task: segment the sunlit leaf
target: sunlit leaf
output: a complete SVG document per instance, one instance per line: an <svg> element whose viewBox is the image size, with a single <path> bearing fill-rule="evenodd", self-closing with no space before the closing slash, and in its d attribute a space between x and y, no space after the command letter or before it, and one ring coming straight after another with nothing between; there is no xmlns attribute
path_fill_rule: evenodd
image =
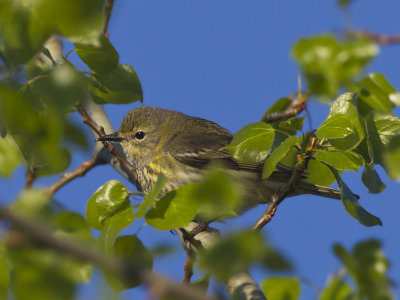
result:
<svg viewBox="0 0 400 300"><path fill-rule="evenodd" d="M274 277L263 280L261 284L261 287L267 299L272 300L295 300L299 298L300 294L300 284L299 279L295 278L285 277Z"/></svg>
<svg viewBox="0 0 400 300"><path fill-rule="evenodd" d="M271 154L267 159L264 166L262 177L264 179L268 178L273 172L273 171L277 170L276 166L279 161L288 153L291 147L297 143L298 139L296 136L291 136L281 143L278 147L273 150Z"/></svg>
<svg viewBox="0 0 400 300"><path fill-rule="evenodd" d="M91 227L99 230L103 229L107 220L113 223L118 223L121 229L130 225L133 220L133 211L130 205L129 192L125 186L120 182L116 180L111 180L102 186L92 195L88 201L86 209L86 216L88 223Z"/></svg>
<svg viewBox="0 0 400 300"><path fill-rule="evenodd" d="M361 124L357 109L354 103L355 99L355 95L350 93L345 93L340 96L333 102L327 119L317 130L317 138L327 138L333 146L341 150L351 150L358 146L365 137L364 130Z"/></svg>
<svg viewBox="0 0 400 300"><path fill-rule="evenodd" d="M351 151L336 151L316 150L313 156L317 160L325 162L333 166L339 170L350 170L357 171L363 163L361 156L355 152Z"/></svg>
<svg viewBox="0 0 400 300"><path fill-rule="evenodd" d="M287 120L286 121L282 121L279 125L279 127L286 129L298 131L302 130L303 126L303 122L305 117L305 115L301 117L294 117Z"/></svg>
<svg viewBox="0 0 400 300"><path fill-rule="evenodd" d="M275 134L275 129L270 125L265 123L256 123L250 124L244 127L237 133L235 135L230 145L224 148L229 150L232 156L241 161L246 162L253 163L257 163L262 161L266 158L273 143Z"/></svg>

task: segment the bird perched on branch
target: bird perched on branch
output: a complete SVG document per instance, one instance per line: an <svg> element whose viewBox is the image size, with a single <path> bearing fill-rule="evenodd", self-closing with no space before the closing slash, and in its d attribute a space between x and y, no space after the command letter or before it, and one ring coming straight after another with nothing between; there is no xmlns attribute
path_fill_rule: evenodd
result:
<svg viewBox="0 0 400 300"><path fill-rule="evenodd" d="M233 178L243 185L245 192L245 199L238 210L242 212L258 204L269 202L274 192L288 182L294 169L278 164L278 169L266 180L261 178L263 164L252 164L240 162L231 156L228 150L222 148L229 145L233 137L229 131L215 123L204 119L189 116L176 111L145 106L141 106L130 111L124 118L117 132L99 138L98 141L109 141L119 143L127 160L133 165L137 172L138 186L145 194L149 192L156 181L160 172L165 176L166 182L162 192L164 194L185 184L200 180L206 167L213 163L220 163ZM311 194L340 200L341 192L331 188L317 185L301 180L294 191L290 196L305 194Z"/></svg>

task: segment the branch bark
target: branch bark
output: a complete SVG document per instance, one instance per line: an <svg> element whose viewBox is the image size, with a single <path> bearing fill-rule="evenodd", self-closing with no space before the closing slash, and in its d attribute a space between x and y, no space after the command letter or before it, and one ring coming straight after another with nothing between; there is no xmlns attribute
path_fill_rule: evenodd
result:
<svg viewBox="0 0 400 300"><path fill-rule="evenodd" d="M248 272L243 272L232 277L228 279L227 286L227 290L231 297L235 300L266 300L266 298L261 290L255 281ZM190 243L193 248L193 252L197 252L202 249L208 250L219 241L221 237L216 231L202 231L191 237L196 241ZM177 234L178 234L182 242L183 247L188 247L185 243L185 232L194 232L194 230L199 224L195 222L190 222L184 229L184 231L180 230L177 230Z"/></svg>
<svg viewBox="0 0 400 300"><path fill-rule="evenodd" d="M180 285L153 271L147 271L137 267L130 262L114 257L107 256L91 248L68 239L55 236L53 232L48 228L33 221L18 216L4 208L0 208L0 219L6 220L10 222L15 230L17 229L28 235L32 240L41 245L56 250L60 253L66 254L80 260L96 264L108 270L120 278L123 282L128 279L142 282L149 285L155 291L160 295L168 295L174 297L179 297L180 299L197 300L217 300L217 296L208 296L202 291L192 286Z"/></svg>

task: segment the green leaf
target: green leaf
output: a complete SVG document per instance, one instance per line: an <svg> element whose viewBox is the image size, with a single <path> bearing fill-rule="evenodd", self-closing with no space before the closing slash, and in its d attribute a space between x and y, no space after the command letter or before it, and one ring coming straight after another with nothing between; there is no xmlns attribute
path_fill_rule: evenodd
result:
<svg viewBox="0 0 400 300"><path fill-rule="evenodd" d="M8 259L7 254L5 248L3 244L0 244L0 298L3 299L7 299L9 286L10 276L10 271Z"/></svg>
<svg viewBox="0 0 400 300"><path fill-rule="evenodd" d="M21 0L0 0L0 51L8 61L13 64L18 64L26 62L30 58L37 52L50 34L52 32L45 30L36 30L40 22L32 22L32 7L36 6L38 1L33 1L29 2ZM32 35L31 31L36 31L36 34Z"/></svg>
<svg viewBox="0 0 400 300"><path fill-rule="evenodd" d="M303 123L305 116L304 114L302 117L294 117L289 119L285 121L282 121L279 125L280 128L291 130L298 131L302 130L303 126Z"/></svg>
<svg viewBox="0 0 400 300"><path fill-rule="evenodd" d="M391 281L387 276L389 265L389 263L382 251L380 242L372 239L358 243L350 254L342 245L337 244L333 247L334 252L342 262L350 276L353 277L358 288L359 299L395 299L390 289Z"/></svg>
<svg viewBox="0 0 400 300"><path fill-rule="evenodd" d="M31 10L32 23L39 23L41 24L30 30L32 36L38 32L43 31L49 31L58 33L73 41L86 41L86 43L92 43L96 41L98 32L101 31L103 23L103 12L104 0L89 0L85 1L75 0L58 0L60 1L45 0L41 1L34 1Z"/></svg>
<svg viewBox="0 0 400 300"><path fill-rule="evenodd" d="M61 299L69 300L73 298L76 285L88 281L92 273L93 267L91 264L73 259L69 255L28 243L22 243L17 246L9 245L8 253L13 269L13 275L11 279L12 292L16 299ZM50 221L55 236L64 240L82 244L82 246L90 248L94 241L93 237L87 224L82 216L73 212L61 211L55 214L49 215L46 221Z"/></svg>
<svg viewBox="0 0 400 300"><path fill-rule="evenodd" d="M51 223L55 228L54 235L64 240L66 239L90 247L94 245L94 238L87 223L83 217L75 212L65 211L60 211L51 217ZM60 270L69 276L77 283L88 282L93 272L93 266L90 264L85 262L68 259L64 265L60 265Z"/></svg>
<svg viewBox="0 0 400 300"><path fill-rule="evenodd" d="M214 167L207 171L203 179L192 191L191 198L199 204L198 213L195 220L201 220L208 221L228 217L237 216L236 211L241 211L240 206L244 204L241 202L244 191L243 192L241 183L236 181L222 169L217 167Z"/></svg>
<svg viewBox="0 0 400 300"><path fill-rule="evenodd" d="M336 95L339 88L355 77L361 74L366 66L377 54L379 50L378 46L369 40L357 39L340 41L329 35L323 35L310 38L305 38L298 41L293 48L293 55L296 60L304 71L308 86L308 90L315 94L331 97Z"/></svg>
<svg viewBox="0 0 400 300"><path fill-rule="evenodd" d="M338 278L333 278L328 284L325 288L320 294L318 299L321 300L350 300L354 299L353 294L349 285L345 283L342 279Z"/></svg>
<svg viewBox="0 0 400 300"><path fill-rule="evenodd" d="M6 177L10 177L15 169L21 162L21 155L17 146L10 135L8 135L4 138L0 138L0 176Z"/></svg>
<svg viewBox="0 0 400 300"><path fill-rule="evenodd" d="M151 253L143 244L137 236L133 235L127 235L118 237L115 241L114 250L114 254L118 256L125 261L129 263L133 266L138 270L143 271L148 271L152 269L153 263L153 258ZM106 278L109 283L114 289L115 291L119 291L135 287L143 283L143 280L134 280L131 278L126 278L125 282L122 282L118 279L114 277L110 274L106 272Z"/></svg>
<svg viewBox="0 0 400 300"><path fill-rule="evenodd" d="M33 100L27 95L23 96L12 90L0 86L0 93L2 109L0 113L9 134L11 134L27 163L28 167L37 168L37 176L47 175L62 172L68 167L70 160L70 155L68 150L60 145L70 142L74 143L81 139L77 137L79 131L76 128L65 116L61 116L55 111L50 108L44 111L38 111L34 106ZM75 133L73 137L71 133Z"/></svg>
<svg viewBox="0 0 400 300"><path fill-rule="evenodd" d="M350 5L353 1L354 0L337 0L337 3L339 7L344 8Z"/></svg>
<svg viewBox="0 0 400 300"><path fill-rule="evenodd" d="M317 131L317 135L319 138L338 139L347 137L354 133L355 129L350 119L346 115L342 114L336 114L338 115L333 115L321 124Z"/></svg>
<svg viewBox="0 0 400 300"><path fill-rule="evenodd" d="M127 104L136 101L142 101L143 97L141 84L137 75L133 68L131 66L120 64L108 74L94 74L91 83L91 92L94 100L100 103Z"/></svg>
<svg viewBox="0 0 400 300"><path fill-rule="evenodd" d="M261 287L268 300L295 300L299 298L300 294L300 284L299 279L295 278L283 277L272 277L274 278L269 278L262 281Z"/></svg>
<svg viewBox="0 0 400 300"><path fill-rule="evenodd" d="M364 128L362 127L356 106L354 105L355 95L350 93L345 93L340 96L333 102L327 119L317 130L317 138L327 138L332 145L338 149L343 150L351 150L358 146L364 138Z"/></svg>
<svg viewBox="0 0 400 300"><path fill-rule="evenodd" d="M92 70L97 73L106 74L110 72L118 66L119 60L119 55L109 40L103 33L99 33L99 45L89 44L84 44L76 43L75 46L77 52L79 56L86 65Z"/></svg>
<svg viewBox="0 0 400 300"><path fill-rule="evenodd" d="M363 164L363 160L361 156L357 153L352 151L334 151L320 150L316 150L313 155L314 158L320 161L325 162L333 166L339 170L350 170L357 171Z"/></svg>
<svg viewBox="0 0 400 300"><path fill-rule="evenodd" d="M209 274L205 274L204 276L194 281L192 281L191 280L190 285L203 290L206 291L208 290L210 280L210 276Z"/></svg>
<svg viewBox="0 0 400 300"><path fill-rule="evenodd" d="M358 202L357 198L342 180L337 170L332 166L326 163L324 163L332 172L335 177L340 189L342 194L341 199L342 203L346 210L352 217L356 219L362 224L366 226L382 225L381 220L377 217L367 212Z"/></svg>
<svg viewBox="0 0 400 300"><path fill-rule="evenodd" d="M397 136L396 138L392 140L385 151L383 155L385 170L387 170L388 174L390 178L395 179L400 182L400 168L399 164L400 158L400 136Z"/></svg>
<svg viewBox="0 0 400 300"><path fill-rule="evenodd" d="M226 237L214 245L209 249L200 253L199 266L222 280L226 280L232 276L247 270L250 265L255 264L260 264L272 270L286 270L290 269L289 263L276 251L266 244L263 237L259 232L253 231L245 231L243 232L237 232Z"/></svg>
<svg viewBox="0 0 400 300"><path fill-rule="evenodd" d="M151 190L146 197L142 202L138 208L134 215L135 218L143 218L147 210L150 206L153 208L159 195L166 182L165 177L162 173L159 173L156 183L153 186Z"/></svg>
<svg viewBox="0 0 400 300"><path fill-rule="evenodd" d="M50 300L54 299L65 300L71 300L74 296L75 284L70 280L65 278L57 272L58 270L47 267L42 267L35 265L22 265L14 269L13 276L11 282L12 292L16 300L26 300L37 299Z"/></svg>
<svg viewBox="0 0 400 300"><path fill-rule="evenodd" d="M274 140L275 133L275 129L271 125L264 123L254 123L246 126L241 129L234 137L230 145L225 147L225 148L229 150L232 156L241 161L251 163L258 163L263 161L267 156L270 150Z"/></svg>
<svg viewBox="0 0 400 300"><path fill-rule="evenodd" d="M276 166L279 161L288 153L292 146L296 144L298 140L299 139L295 136L291 136L281 143L278 147L273 150L271 154L267 159L264 165L262 176L263 179L267 179L275 170L277 170Z"/></svg>
<svg viewBox="0 0 400 300"><path fill-rule="evenodd" d="M264 120L266 115L281 112L287 108L290 104L292 100L288 98L280 98L271 106L269 108L265 113L260 121L262 121Z"/></svg>
<svg viewBox="0 0 400 300"><path fill-rule="evenodd" d="M199 204L197 201L193 201L192 195L193 191L198 185L196 182L182 186L176 190L175 190L168 193L157 202L155 207L150 209L145 215L146 222L150 225L159 230L171 230L176 228L183 227L193 220L197 212Z"/></svg>
<svg viewBox="0 0 400 300"><path fill-rule="evenodd" d="M77 103L81 103L87 100L88 96L88 89L89 87L87 78L77 71L71 63L65 61L58 64L55 67L33 79L30 87L35 96L44 104L53 108L63 113L75 110L75 106Z"/></svg>
<svg viewBox="0 0 400 300"><path fill-rule="evenodd" d="M133 220L133 211L130 205L129 194L130 194L126 187L120 182L116 180L111 180L102 186L92 195L88 201L86 209L86 216L89 226L95 229L102 230L105 226L106 221L118 224L118 226L122 229L130 225Z"/></svg>
<svg viewBox="0 0 400 300"><path fill-rule="evenodd" d="M361 144L356 150L361 154L369 167L374 169L373 164L379 164L383 166L385 170L391 177L395 176L393 172L396 168L397 163L393 164L393 159L389 164L386 153L395 153L397 148L399 147L400 125L400 119L394 116L372 112L365 117L365 124L364 124L366 135L366 141Z"/></svg>
<svg viewBox="0 0 400 300"><path fill-rule="evenodd" d="M335 182L335 178L330 169L324 164L321 161L317 160L310 160L306 171L306 181L315 184L325 186L330 186L331 184Z"/></svg>
<svg viewBox="0 0 400 300"><path fill-rule="evenodd" d="M356 84L349 86L352 90L358 93L357 100L357 106L361 114L365 116L372 111L378 111L391 114L395 105L400 105L400 95L390 83L386 79L383 74L377 73L371 73L363 78Z"/></svg>
<svg viewBox="0 0 400 300"><path fill-rule="evenodd" d="M362 181L367 188L368 186L368 191L371 193L376 194L381 192L385 190L386 186L382 181L378 174L373 166L366 165L363 171L362 176Z"/></svg>
<svg viewBox="0 0 400 300"><path fill-rule="evenodd" d="M40 217L44 212L44 214L48 213L49 205L51 199L48 194L45 190L40 190L32 188L23 189L19 195L16 202L12 206L12 210L20 214L28 216L32 218Z"/></svg>

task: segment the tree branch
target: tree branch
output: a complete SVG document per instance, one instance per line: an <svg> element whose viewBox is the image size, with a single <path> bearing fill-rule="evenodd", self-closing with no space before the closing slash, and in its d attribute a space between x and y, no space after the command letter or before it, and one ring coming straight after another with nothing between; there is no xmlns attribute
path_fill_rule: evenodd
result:
<svg viewBox="0 0 400 300"><path fill-rule="evenodd" d="M387 45L396 44L400 43L400 35L391 35L393 36L387 35L373 33L365 30L361 30L363 31L360 31L361 36L382 45Z"/></svg>
<svg viewBox="0 0 400 300"><path fill-rule="evenodd" d="M265 211L252 227L253 230L261 230L265 225L269 223L275 214L276 211L279 204L294 191L299 183L304 172L308 165L308 163L312 156L314 147L316 141L314 137L310 138L312 134L308 133L307 136L310 141L305 153L303 155L299 155L297 158L298 161L293 171L293 173L288 183L281 189L277 189L273 195L270 203Z"/></svg>
<svg viewBox="0 0 400 300"><path fill-rule="evenodd" d="M69 172L64 173L59 180L48 187L45 189L48 191L49 195L53 195L63 186L74 179L78 177L82 177L83 176L90 170L97 165L96 160L94 157L91 158L85 161L78 167L76 169Z"/></svg>
<svg viewBox="0 0 400 300"><path fill-rule="evenodd" d="M231 277L227 282L227 290L231 297L236 300L266 300L265 296L255 281L248 272L244 272ZM182 245L186 250L187 246L186 242L189 234L189 241L194 254L195 253L202 249L208 250L220 240L221 236L217 230L205 230L198 232L197 230L199 224L196 222L190 222L184 229L176 230L182 242ZM195 233L193 235L187 233Z"/></svg>
<svg viewBox="0 0 400 300"><path fill-rule="evenodd" d="M128 176L131 181L140 189L140 184L137 177L137 173L135 168L118 152L112 144L104 141L102 141L103 146L116 158L122 167L124 169L128 172ZM96 133L98 137L105 135L104 128L96 124L90 117L86 111L83 106L78 104L77 108L79 112L82 116L82 121L90 127L92 131Z"/></svg>
<svg viewBox="0 0 400 300"><path fill-rule="evenodd" d="M51 230L44 226L16 215L5 208L0 208L0 219L9 221L15 229L19 229L30 237L33 241L38 242L43 246L56 250L61 253L67 254L79 260L96 264L108 270L120 278L124 283L128 280L137 281L147 284L161 295L167 295L184 299L203 300L217 300L218 298L214 296L208 296L202 291L194 287L186 285L180 285L168 279L153 271L146 271L134 265L130 262L113 257L107 256L91 248L68 239L56 237Z"/></svg>
<svg viewBox="0 0 400 300"><path fill-rule="evenodd" d="M303 95L299 95L297 99L293 100L292 101L288 107L283 111L275 113L267 114L264 116L262 121L266 123L270 123L287 118L293 117L297 115L303 111L306 107L306 102L304 101L308 98L308 94L301 94Z"/></svg>
<svg viewBox="0 0 400 300"><path fill-rule="evenodd" d="M111 16L112 10L113 8L114 0L107 0L105 4L104 11L104 18L105 18L103 26L103 30L102 30L106 37L108 38L109 36L108 28L109 22Z"/></svg>

